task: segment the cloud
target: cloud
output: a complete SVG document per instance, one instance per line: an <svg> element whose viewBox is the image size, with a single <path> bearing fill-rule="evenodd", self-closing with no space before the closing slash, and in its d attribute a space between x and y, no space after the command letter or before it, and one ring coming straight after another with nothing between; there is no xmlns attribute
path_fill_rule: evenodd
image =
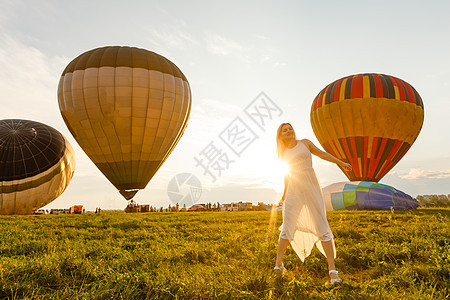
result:
<svg viewBox="0 0 450 300"><path fill-rule="evenodd" d="M24 6L19 1L11 0L3 0L1 1L0 2L0 24L6 23L7 21L16 15L15 11L17 6Z"/></svg>
<svg viewBox="0 0 450 300"><path fill-rule="evenodd" d="M179 20L171 22L165 23L161 26L153 27L149 29L144 27L144 30L148 32L147 38L152 45L152 48L165 56L170 56L172 51L183 50L184 52L187 48L198 45L199 43L190 33L186 23L182 20Z"/></svg>
<svg viewBox="0 0 450 300"><path fill-rule="evenodd" d="M413 180L422 178L437 179L450 178L450 170L425 170L418 168L411 168L408 174L398 176L401 177L399 178Z"/></svg>
<svg viewBox="0 0 450 300"><path fill-rule="evenodd" d="M207 34L206 41L207 48L211 53L224 56L231 55L235 55L242 52L242 50L245 48L236 42L216 33L211 33L211 32Z"/></svg>
<svg viewBox="0 0 450 300"><path fill-rule="evenodd" d="M51 120L59 117L59 113L56 96L57 87L60 74L69 60L67 57L49 57L44 54L35 48L24 44L5 33L0 33L0 88L2 95L0 102L2 108L0 118L28 118L38 120Z"/></svg>
<svg viewBox="0 0 450 300"><path fill-rule="evenodd" d="M215 55L226 57L230 57L234 59L238 59L248 64L265 64L266 66L270 66L274 68L286 66L287 64L281 61L277 61L280 57L284 57L280 51L281 50L272 44L270 38L265 36L259 35L250 38L241 43L215 32L208 31L206 32L204 41L207 51Z"/></svg>
<svg viewBox="0 0 450 300"><path fill-rule="evenodd" d="M188 46L198 44L198 43L191 35L184 31L180 28L166 28L168 29L160 30L152 29L150 32L151 36L150 41L159 46L167 46L181 49L185 49Z"/></svg>
<svg viewBox="0 0 450 300"><path fill-rule="evenodd" d="M287 63L281 62L273 62L272 65L274 67L282 67L287 65Z"/></svg>
<svg viewBox="0 0 450 300"><path fill-rule="evenodd" d="M263 35L257 35L255 36L257 39L264 40L271 40L271 38L267 36Z"/></svg>

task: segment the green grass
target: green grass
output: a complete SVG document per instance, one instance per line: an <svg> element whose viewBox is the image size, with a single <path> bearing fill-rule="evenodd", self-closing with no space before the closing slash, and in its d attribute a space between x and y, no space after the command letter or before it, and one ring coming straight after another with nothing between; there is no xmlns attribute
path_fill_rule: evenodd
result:
<svg viewBox="0 0 450 300"><path fill-rule="evenodd" d="M281 213L277 213L275 223L270 225L270 212L173 213L149 213L133 214L106 212L99 214L27 216L0 216L0 299L187 299L207 298L280 299L449 299L450 273L450 250L449 209L420 209L413 211L338 211L328 213L329 223L336 237L337 256L336 265L344 282L339 285L328 284L326 259L315 249L303 264L291 249L287 250L284 262L288 270L286 278L280 280L273 277L273 271Z"/></svg>

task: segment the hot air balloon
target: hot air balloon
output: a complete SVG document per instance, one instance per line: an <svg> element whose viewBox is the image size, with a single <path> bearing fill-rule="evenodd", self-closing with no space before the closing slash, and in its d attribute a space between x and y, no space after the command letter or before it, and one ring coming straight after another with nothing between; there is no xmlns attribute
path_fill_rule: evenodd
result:
<svg viewBox="0 0 450 300"><path fill-rule="evenodd" d="M61 75L58 90L58 98L61 114L71 133L90 159L128 201L141 189L144 189L179 141L187 125L191 107L191 93L189 84L185 76L175 64L162 56L144 49L132 47L109 46L91 50L82 54L70 62Z"/></svg>
<svg viewBox="0 0 450 300"><path fill-rule="evenodd" d="M332 184L322 189L323 197L327 211L343 209L352 210L356 210L399 209L416 209L418 205L418 200L391 186L378 183L362 181L353 181L351 182L341 182Z"/></svg>
<svg viewBox="0 0 450 300"><path fill-rule="evenodd" d="M377 182L394 167L397 162L405 155L419 134L424 120L424 108L421 97L411 85L404 81L395 77L381 74L368 73L348 76L340 79L328 85L317 95L312 104L310 117L313 130L318 140L326 151L352 165L353 171L342 170L351 181L370 181Z"/></svg>
<svg viewBox="0 0 450 300"><path fill-rule="evenodd" d="M31 214L37 209L51 202L63 193L73 177L75 165L74 152L70 144L60 132L50 126L34 121L14 119L0 120L0 214Z"/></svg>

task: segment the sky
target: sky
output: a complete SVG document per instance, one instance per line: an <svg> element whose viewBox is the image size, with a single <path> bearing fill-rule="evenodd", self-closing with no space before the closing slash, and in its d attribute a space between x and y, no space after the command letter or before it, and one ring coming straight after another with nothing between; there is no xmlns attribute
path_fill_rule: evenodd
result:
<svg viewBox="0 0 450 300"><path fill-rule="evenodd" d="M76 159L76 169L72 180L64 193L44 208L64 208L81 203L87 210L104 209L123 209L127 202L88 158L69 132L60 114L56 92L61 73L70 61L84 52L98 47L114 45L139 47L158 53L175 63L189 80L192 94L192 109L189 123L178 145L144 190L134 197L137 203L166 207L175 203L168 193L174 189L168 183L184 174L194 177L201 186L195 200L199 203L259 202L278 203L283 189L283 167L276 157L275 135L278 125L283 122L291 122L299 138L307 138L320 147L310 124L310 108L315 96L329 83L348 75L371 72L391 75L402 79L414 86L423 99L425 110L425 120L419 136L407 154L381 181L414 196L426 194L450 194L450 188L450 109L448 97L450 78L450 1L183 1L46 1L0 0L0 119L29 119L50 125L62 133L74 148ZM252 142L237 155L223 140L223 131L240 121L253 131ZM213 145L229 158L229 164L214 178L195 161ZM322 187L347 179L337 166L314 157L313 164ZM246 112L262 98L276 108L264 124L259 127ZM178 193L187 195L189 188L183 185Z"/></svg>

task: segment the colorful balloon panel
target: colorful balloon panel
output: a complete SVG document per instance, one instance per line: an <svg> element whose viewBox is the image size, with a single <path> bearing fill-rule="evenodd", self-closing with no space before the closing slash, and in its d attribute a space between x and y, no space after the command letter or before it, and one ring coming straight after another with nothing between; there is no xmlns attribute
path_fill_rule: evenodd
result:
<svg viewBox="0 0 450 300"><path fill-rule="evenodd" d="M421 97L411 85L400 79L386 75L369 73L348 76L331 83L322 90L313 101L310 115L312 127L317 138L326 151L352 165L353 171L343 171L350 180L373 181L377 182L394 167L397 162L405 155L417 137L423 124L424 116L424 108Z"/></svg>
<svg viewBox="0 0 450 300"><path fill-rule="evenodd" d="M341 182L332 184L326 187L322 190L324 200L327 211L343 209L352 210L377 210L392 209L416 209L418 205L418 201L414 198L403 192L388 185L378 183L362 181L353 181L351 182Z"/></svg>
<svg viewBox="0 0 450 300"><path fill-rule="evenodd" d="M75 167L74 151L69 143L62 134L50 126L34 121L14 119L0 120L0 214L31 214L37 209L51 202L62 194L72 179Z"/></svg>
<svg viewBox="0 0 450 300"><path fill-rule="evenodd" d="M146 50L132 47L110 46L92 50L82 54L69 63L61 76L58 88L58 99L61 113L69 129L80 146L100 170L126 199L131 199L139 189L143 189L161 166L181 138L188 121L191 107L191 91L187 79L177 66L162 56Z"/></svg>

